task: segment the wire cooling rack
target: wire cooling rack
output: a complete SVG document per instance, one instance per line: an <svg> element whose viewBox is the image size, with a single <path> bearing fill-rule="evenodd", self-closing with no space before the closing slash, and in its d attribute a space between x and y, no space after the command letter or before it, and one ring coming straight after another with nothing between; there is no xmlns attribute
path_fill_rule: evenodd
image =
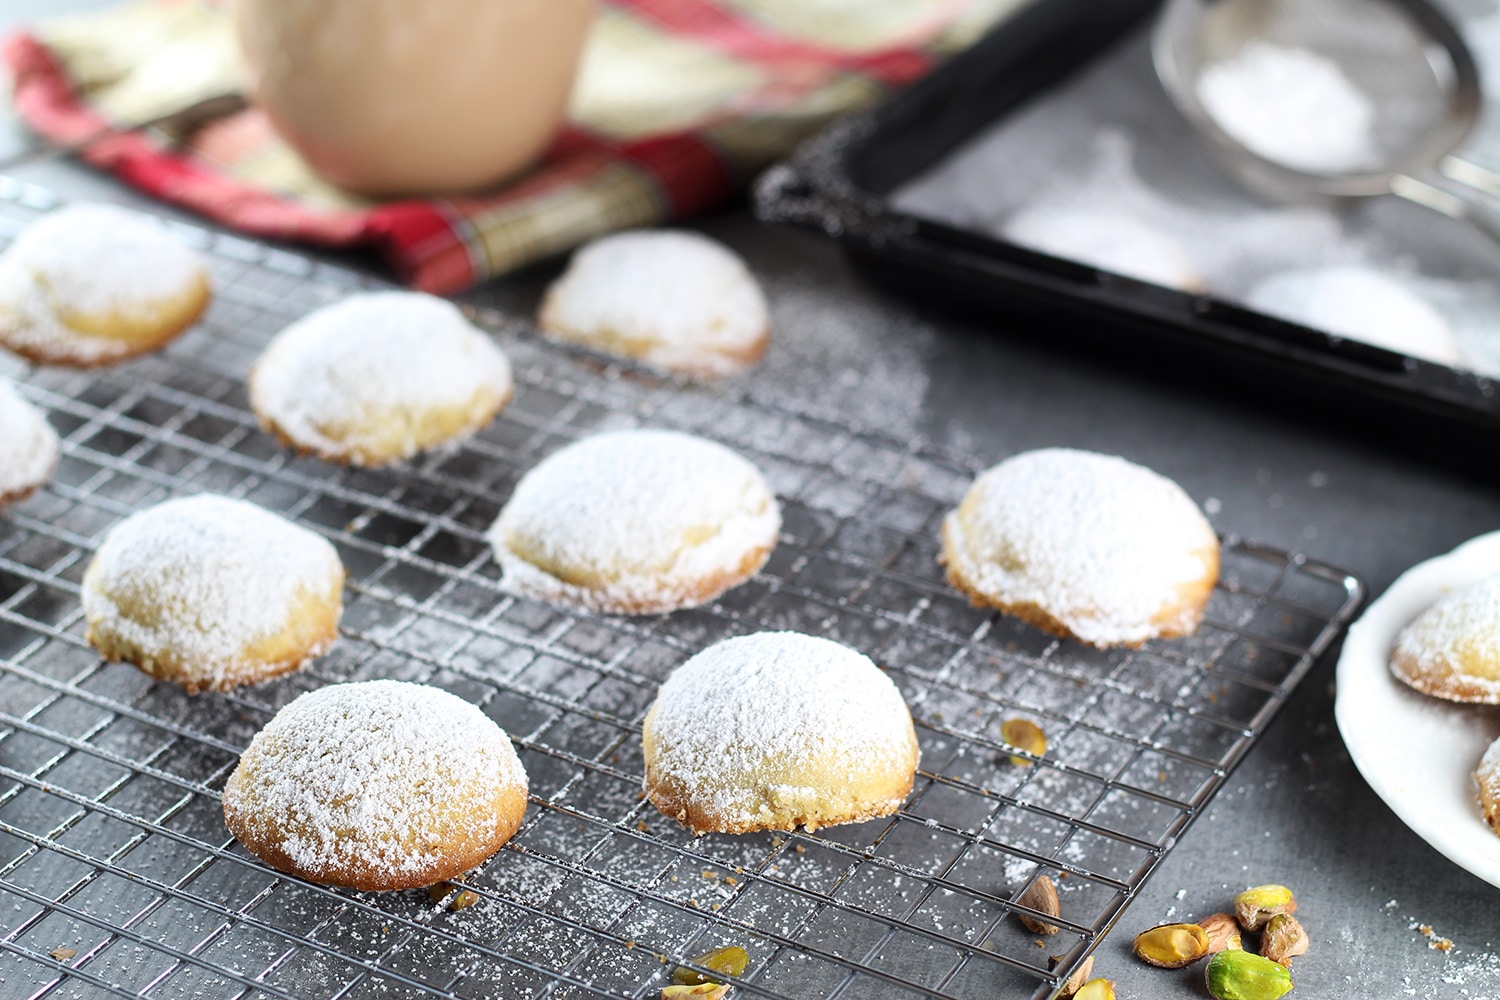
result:
<svg viewBox="0 0 1500 1000"><path fill-rule="evenodd" d="M200 998L655 997L676 966L716 945L741 945L751 956L741 995L795 999L1047 997L1096 944L1356 608L1362 588L1344 571L1231 539L1205 624L1193 638L1100 653L972 608L943 584L937 562L937 525L975 471L920 445L889 440L722 390L697 389L553 348L510 326L498 332L518 371L518 396L491 427L460 448L390 471L345 470L290 456L256 428L241 380L265 340L288 321L367 282L355 275L237 239L180 230L209 255L218 295L206 322L161 354L99 373L15 368L24 394L47 410L65 445L54 483L0 518L0 988L3 996ZM463 881L480 902L457 911L425 892L365 894L312 885L270 870L233 842L221 820L219 790L250 737L293 696L330 682L381 677L426 681L474 701L515 739L531 779L532 803L513 842ZM811 833L692 837L641 800L640 722L662 678L694 651L727 636L762 629L799 629L853 644L891 671L916 716L923 757L915 789L899 816ZM725 441L765 469L785 507L782 541L761 574L709 606L657 618L606 618L504 596L482 535L523 471L557 447L595 430L638 425L677 427ZM229 694L189 697L126 666L102 664L84 643L78 581L103 534L126 514L175 495L208 490L246 498L319 530L336 544L350 573L341 641L307 672ZM1016 898L1044 873L1060 888L1060 933L1042 939L1021 926ZM53 203L48 193L0 179L0 243ZM1019 716L1039 723L1051 743L1043 758L1029 761L1000 739L1001 722Z"/></svg>

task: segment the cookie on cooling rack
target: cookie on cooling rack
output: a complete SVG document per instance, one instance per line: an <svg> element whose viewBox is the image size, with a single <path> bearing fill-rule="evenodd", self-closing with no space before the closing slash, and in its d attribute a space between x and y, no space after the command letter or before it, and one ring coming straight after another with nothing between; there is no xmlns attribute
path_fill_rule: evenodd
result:
<svg viewBox="0 0 1500 1000"><path fill-rule="evenodd" d="M130 663L156 679L178 682L189 694L256 683L297 669L326 650L336 638L345 573L333 545L318 535L250 503L209 494L169 500L127 518L110 531L85 573L81 593L90 642L106 659Z"/></svg>
<svg viewBox="0 0 1500 1000"><path fill-rule="evenodd" d="M1399 632L1391 652L1390 667L1396 677L1421 692L1452 701L1489 704L1500 704L1500 573L1444 596Z"/></svg>
<svg viewBox="0 0 1500 1000"><path fill-rule="evenodd" d="M547 336L697 377L716 378L735 374L759 362L769 343L769 313L763 293L743 261L722 244L696 233L671 229L618 233L595 240L575 253L566 271L548 290L539 315L539 326Z"/></svg>
<svg viewBox="0 0 1500 1000"><path fill-rule="evenodd" d="M1192 500L1173 481L1118 457L1068 449L1046 449L1018 454L983 473L942 525L942 557L949 582L979 606L994 607L1049 632L1100 647L1136 645L1148 639L1188 635L1197 627L1219 572L1219 545L1214 531Z"/></svg>
<svg viewBox="0 0 1500 1000"><path fill-rule="evenodd" d="M446 300L417 292L387 291L355 294L304 317L278 334L252 369L248 385L250 402L262 425L290 448L332 462L379 467L460 439L486 426L513 395L511 368L503 352Z"/></svg>
<svg viewBox="0 0 1500 1000"><path fill-rule="evenodd" d="M224 788L223 811L229 831L252 853L275 868L315 882L372 891L418 888L453 878L483 862L507 842L519 826L527 803L527 777L506 733L474 705L435 687L389 680L334 685L303 694L282 709L252 740Z"/></svg>
<svg viewBox="0 0 1500 1000"><path fill-rule="evenodd" d="M0 377L0 509L27 498L50 478L59 459L59 439L42 413L19 395L8 380Z"/></svg>
<svg viewBox="0 0 1500 1000"><path fill-rule="evenodd" d="M764 564L776 542L780 526L779 508L763 477L753 464L718 443L674 431L632 430L594 435L552 454L523 476L489 532L506 590L521 596L609 613L634 614L660 613L701 604L748 579Z"/></svg>
<svg viewBox="0 0 1500 1000"><path fill-rule="evenodd" d="M0 258L0 345L36 363L90 367L117 362L161 347L195 323L210 302L209 275L199 255L150 217L111 205L79 204L53 211L32 223Z"/></svg>
<svg viewBox="0 0 1500 1000"><path fill-rule="evenodd" d="M805 829L866 820L896 812L912 788L919 751L909 710L893 682L865 656L830 640L792 632L766 632L725 640L693 656L666 679L644 721L645 792L655 807L697 833Z"/></svg>

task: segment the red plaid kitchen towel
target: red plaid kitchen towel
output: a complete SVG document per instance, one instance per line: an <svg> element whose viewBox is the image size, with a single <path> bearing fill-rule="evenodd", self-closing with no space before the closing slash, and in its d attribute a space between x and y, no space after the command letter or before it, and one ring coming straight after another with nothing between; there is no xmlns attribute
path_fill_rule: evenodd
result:
<svg viewBox="0 0 1500 1000"><path fill-rule="evenodd" d="M410 285L438 293L453 292L606 232L681 218L723 202L792 145L840 113L869 104L894 87L913 79L1021 6L1025 0L604 0L586 53L567 128L536 170L492 192L469 197L374 202L353 197L318 181L254 108L210 123L181 141L160 131L128 132L124 128L239 87L239 68L226 15L210 0L138 0L120 7L51 21L6 39L0 51L13 77L13 103L23 122L51 141L67 143L106 133L82 157L146 192L252 235L336 247L375 246Z"/></svg>

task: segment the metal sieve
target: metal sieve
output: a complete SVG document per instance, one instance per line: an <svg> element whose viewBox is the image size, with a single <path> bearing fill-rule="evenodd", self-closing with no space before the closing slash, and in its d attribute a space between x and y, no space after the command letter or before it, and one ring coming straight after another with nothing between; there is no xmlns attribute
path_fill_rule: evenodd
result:
<svg viewBox="0 0 1500 1000"><path fill-rule="evenodd" d="M1472 225L1500 244L1500 219L1479 193L1500 194L1500 175L1452 154L1474 128L1484 101L1476 62L1451 19L1425 0L1168 0L1152 35L1154 67L1172 101L1205 138L1232 175L1253 192L1274 201L1291 202L1393 194ZM1238 58L1255 42L1310 53L1332 63L1375 109L1371 133L1373 160L1359 169L1317 172L1274 160L1251 149L1205 107L1200 86L1205 70Z"/></svg>

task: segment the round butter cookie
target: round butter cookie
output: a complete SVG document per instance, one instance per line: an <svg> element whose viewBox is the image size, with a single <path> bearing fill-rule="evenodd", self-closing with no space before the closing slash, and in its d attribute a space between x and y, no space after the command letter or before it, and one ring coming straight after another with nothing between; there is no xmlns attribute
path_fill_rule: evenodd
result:
<svg viewBox="0 0 1500 1000"><path fill-rule="evenodd" d="M1443 597L1404 628L1398 635L1391 653L1390 667L1395 676L1419 691L1452 701L1491 704L1500 703L1500 573Z"/></svg>
<svg viewBox="0 0 1500 1000"><path fill-rule="evenodd" d="M250 402L263 427L292 449L332 462L379 467L467 436L486 426L513 395L511 367L501 350L446 300L416 292L386 291L355 294L306 316L277 334L253 368L248 383Z"/></svg>
<svg viewBox="0 0 1500 1000"><path fill-rule="evenodd" d="M752 576L764 563L779 537L780 513L770 489L754 465L718 443L678 432L655 430L631 430L594 435L550 455L522 478L488 534L503 572L501 585L516 595L608 613L633 614L660 613L704 603Z"/></svg>
<svg viewBox="0 0 1500 1000"><path fill-rule="evenodd" d="M59 459L59 439L41 411L21 397L8 380L0 377L0 508L25 499L41 486L51 477Z"/></svg>
<svg viewBox="0 0 1500 1000"><path fill-rule="evenodd" d="M89 641L106 659L130 663L156 679L176 682L191 694L203 690L223 691L292 671L327 650L337 635L345 573L333 545L318 535L250 503L209 494L170 500L126 518L110 531L85 573L81 589Z"/></svg>
<svg viewBox="0 0 1500 1000"><path fill-rule="evenodd" d="M477 707L443 690L389 679L334 685L305 693L280 710L252 740L226 784L222 800L226 826L249 851L273 867L312 881L370 891L418 888L454 878L490 857L511 838L520 824L527 802L528 779L507 735Z"/></svg>
<svg viewBox="0 0 1500 1000"><path fill-rule="evenodd" d="M1143 221L1126 214L1044 204L1020 212L1005 224L1004 235L1011 241L1059 258L1070 259L1137 280L1191 293L1202 293L1208 285L1185 251L1174 239Z"/></svg>
<svg viewBox="0 0 1500 1000"><path fill-rule="evenodd" d="M896 812L912 788L919 751L909 710L893 682L866 656L830 640L792 632L766 632L725 640L692 657L667 677L644 721L645 794L661 812L690 828L695 834L787 830L861 821Z"/></svg>
<svg viewBox="0 0 1500 1000"><path fill-rule="evenodd" d="M549 288L540 311L539 326L548 337L586 346L601 352L634 358L691 376L714 378L736 374L760 361L768 345L770 321L764 294L743 261L720 243L691 231L653 230L612 234L586 245L574 255L565 273Z"/></svg>
<svg viewBox="0 0 1500 1000"><path fill-rule="evenodd" d="M1276 273L1260 281L1250 292L1246 302L1255 310L1334 335L1451 367L1465 367L1466 361L1447 320L1428 302L1393 275L1363 266L1336 265Z"/></svg>
<svg viewBox="0 0 1500 1000"><path fill-rule="evenodd" d="M36 363L90 367L117 362L161 347L195 323L210 302L210 277L199 255L149 216L105 204L77 204L49 213L28 226L0 258L0 345Z"/></svg>
<svg viewBox="0 0 1500 1000"><path fill-rule="evenodd" d="M1019 454L982 473L942 526L942 558L950 584L967 595L976 606L995 607L1046 631L1096 646L1137 645L1148 639L1188 635L1196 628L1219 573L1219 546L1214 531L1192 500L1172 481L1121 458L1056 447Z"/></svg>
<svg viewBox="0 0 1500 1000"><path fill-rule="evenodd" d="M1487 749L1473 775L1477 793L1477 799L1486 822L1496 834L1500 836L1500 739L1496 739Z"/></svg>

